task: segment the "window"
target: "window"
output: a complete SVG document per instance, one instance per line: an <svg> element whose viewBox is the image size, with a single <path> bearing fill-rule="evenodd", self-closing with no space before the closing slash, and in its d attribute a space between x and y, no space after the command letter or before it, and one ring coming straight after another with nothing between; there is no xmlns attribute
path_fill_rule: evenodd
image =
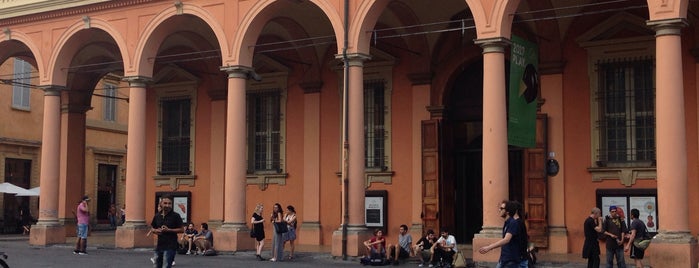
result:
<svg viewBox="0 0 699 268"><path fill-rule="evenodd" d="M161 121L160 168L159 175L191 175L190 153L191 147L191 128L192 124L191 111L191 98L185 98L181 99L169 99L161 100Z"/></svg>
<svg viewBox="0 0 699 268"><path fill-rule="evenodd" d="M385 100L385 84L383 80L370 80L364 82L364 113L365 147L365 165L366 169L383 171L387 170L386 155L386 139L387 135L386 122L387 106Z"/></svg>
<svg viewBox="0 0 699 268"><path fill-rule="evenodd" d="M281 101L282 97L279 89L269 89L265 90L250 91L247 95L247 118L248 140L248 173L265 172L279 173L282 171L281 158L281 120L282 116L281 111Z"/></svg>
<svg viewBox="0 0 699 268"><path fill-rule="evenodd" d="M13 89L12 106L19 109L28 110L30 109L30 90L31 78L32 66L27 62L16 57L14 61L13 82Z"/></svg>
<svg viewBox="0 0 699 268"><path fill-rule="evenodd" d="M116 86L112 84L105 84L104 89L104 95L103 120L108 121L116 121Z"/></svg>
<svg viewBox="0 0 699 268"><path fill-rule="evenodd" d="M642 58L607 61L597 62L599 87L596 93L598 100L598 121L599 135L598 166L608 166L620 163L655 163L655 122L654 105L655 101L654 74L654 59Z"/></svg>

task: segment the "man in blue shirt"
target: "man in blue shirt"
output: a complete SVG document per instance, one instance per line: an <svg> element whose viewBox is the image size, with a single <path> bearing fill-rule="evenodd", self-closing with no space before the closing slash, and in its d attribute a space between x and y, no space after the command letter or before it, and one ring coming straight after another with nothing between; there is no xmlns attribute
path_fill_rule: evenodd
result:
<svg viewBox="0 0 699 268"><path fill-rule="evenodd" d="M521 203L514 201L504 201L500 204L499 211L501 217L505 218L505 222L503 228L503 238L494 243L479 249L480 254L484 254L495 248L502 247L498 265L498 267L505 268L519 268L522 261L523 244L519 242L522 241L522 235L526 236L526 233L523 234L520 227L520 222L516 219L514 217L521 208Z"/></svg>

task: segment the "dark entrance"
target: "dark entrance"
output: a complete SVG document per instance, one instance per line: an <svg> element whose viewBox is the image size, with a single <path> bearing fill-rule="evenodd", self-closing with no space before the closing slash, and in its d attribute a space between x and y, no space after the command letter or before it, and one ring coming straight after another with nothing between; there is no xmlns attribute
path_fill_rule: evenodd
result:
<svg viewBox="0 0 699 268"><path fill-rule="evenodd" d="M99 224L109 224L108 211L111 205L115 204L116 192L116 185L117 165L99 164L98 167L98 178L97 201L97 219Z"/></svg>
<svg viewBox="0 0 699 268"><path fill-rule="evenodd" d="M3 212L2 233L20 233L22 232L20 212L23 208L25 211L29 211L29 197L25 196L17 196L5 193L1 196L3 197ZM22 159L6 158L5 161L5 170L4 172L5 182L11 183L17 186L28 189L30 185L31 167L31 160Z"/></svg>
<svg viewBox="0 0 699 268"><path fill-rule="evenodd" d="M444 169L443 184L453 185L453 208L442 208L441 211L454 211L453 223L442 223L447 226L454 226L452 231L459 243L472 243L474 235L482 230L483 218L483 206L495 206L499 204L483 204L482 187L482 153L483 69L482 61L478 61L464 67L454 81L448 97L445 97L448 114L444 123L445 138L444 155ZM508 155L509 166L504 168L508 168L509 174L509 199L524 203L523 192L523 150L515 148L510 148ZM447 205L451 202L443 202L442 205Z"/></svg>

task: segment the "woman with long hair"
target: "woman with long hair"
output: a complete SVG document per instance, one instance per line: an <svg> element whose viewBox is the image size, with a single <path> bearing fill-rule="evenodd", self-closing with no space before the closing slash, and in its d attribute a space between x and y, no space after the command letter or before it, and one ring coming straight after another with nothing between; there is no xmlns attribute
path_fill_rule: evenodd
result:
<svg viewBox="0 0 699 268"><path fill-rule="evenodd" d="M273 207L273 211L271 215L271 221L274 226L273 242L272 249L272 258L269 260L273 262L281 261L283 256L283 240L282 233L279 233L278 228L278 223L283 223L283 211L282 207L279 203L275 203Z"/></svg>
<svg viewBox="0 0 699 268"><path fill-rule="evenodd" d="M255 238L256 242L256 256L259 261L266 260L260 256L264 244L265 235L264 230L264 220L262 216L263 206L262 204L257 204L251 217L252 231L251 233L253 238Z"/></svg>
<svg viewBox="0 0 699 268"><path fill-rule="evenodd" d="M290 248L290 254L288 257L289 261L294 258L294 242L296 239L297 216L295 209L291 204L287 208L287 212L283 220L287 223L288 228L288 232L283 234L284 238L284 243L289 240Z"/></svg>

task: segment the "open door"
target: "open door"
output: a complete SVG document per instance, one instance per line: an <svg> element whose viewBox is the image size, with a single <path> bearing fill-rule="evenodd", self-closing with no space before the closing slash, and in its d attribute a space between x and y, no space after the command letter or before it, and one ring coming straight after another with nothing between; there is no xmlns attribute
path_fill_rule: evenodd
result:
<svg viewBox="0 0 699 268"><path fill-rule="evenodd" d="M529 148L524 150L524 192L525 212L528 216L527 220L528 232L531 242L535 243L537 247L544 248L548 248L547 189L546 161L547 143L547 114L538 114L536 124L536 148Z"/></svg>
<svg viewBox="0 0 699 268"><path fill-rule="evenodd" d="M439 174L440 170L439 147L440 142L439 139L439 120L422 120L422 127L422 200L423 198L422 213L423 224L425 230L429 229L438 230L440 226L439 217Z"/></svg>

